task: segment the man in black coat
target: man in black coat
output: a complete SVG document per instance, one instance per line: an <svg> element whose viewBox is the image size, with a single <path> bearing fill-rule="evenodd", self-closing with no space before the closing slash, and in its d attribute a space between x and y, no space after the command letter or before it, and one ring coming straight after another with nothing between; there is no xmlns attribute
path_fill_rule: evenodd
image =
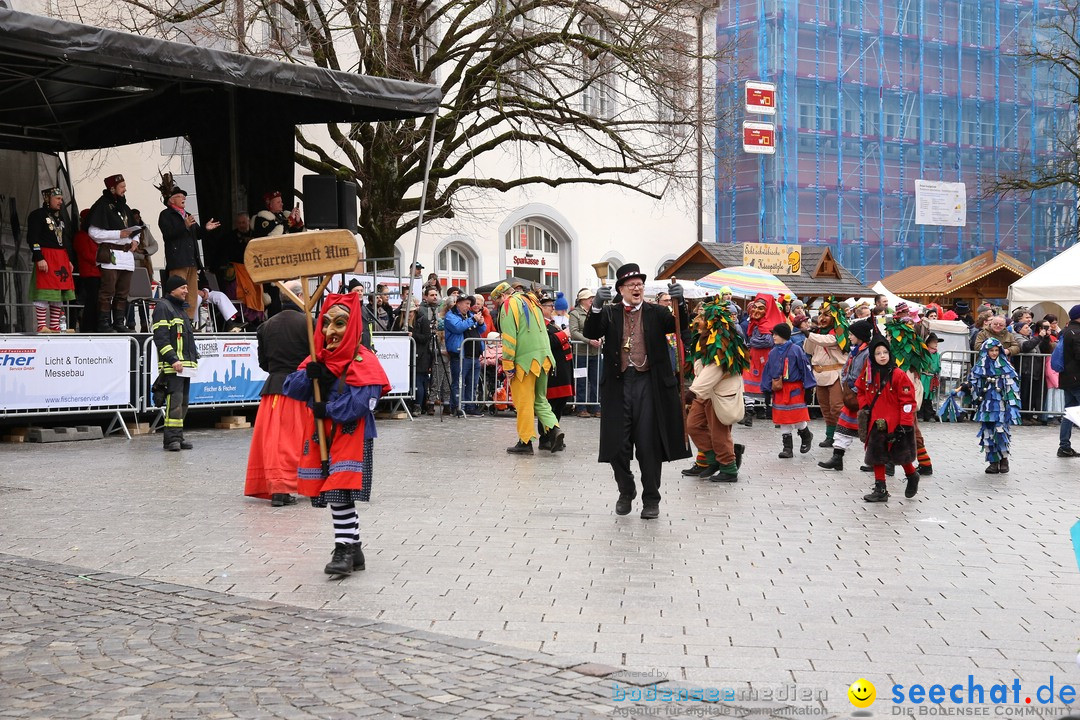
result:
<svg viewBox="0 0 1080 720"><path fill-rule="evenodd" d="M1070 321L1060 334L1059 341L1064 344L1063 351L1064 369L1059 376L1059 386L1065 395L1064 407L1068 408L1080 405L1080 303L1072 307L1069 312ZM1072 424L1067 418L1062 418L1059 434L1059 446L1057 457L1076 457L1080 455L1071 445Z"/></svg>
<svg viewBox="0 0 1080 720"><path fill-rule="evenodd" d="M437 352L435 340L437 309L439 294L437 288L426 288L420 305L417 309L411 333L413 338L416 355L415 373L416 377L416 393L414 414L422 414L426 403L433 361Z"/></svg>
<svg viewBox="0 0 1080 720"><path fill-rule="evenodd" d="M584 325L583 334L590 339L604 339L604 371L600 385L601 429L599 461L611 463L620 494L615 508L618 515L628 515L637 492L630 463L636 449L642 484L642 519L658 518L660 497L659 489L662 463L691 457L691 452L683 431L684 427L677 380L668 349L667 335L675 332L675 316L664 307L644 302L644 275L636 264L628 263L619 268L615 288L621 296L614 304L604 305L613 295L608 286L600 287ZM672 301L677 302L680 325L686 327L687 319L682 286L673 283L668 287Z"/></svg>
<svg viewBox="0 0 1080 720"><path fill-rule="evenodd" d="M198 246L198 239L204 236L205 232L217 229L221 224L212 218L205 224L205 229L199 225L194 215L186 211L186 191L173 184L171 174L165 173L162 177L162 184L159 188L166 208L159 214L158 222L165 248L167 274L183 277L190 289L198 288L198 273L203 267ZM196 314L196 302L188 305L187 314L193 322Z"/></svg>

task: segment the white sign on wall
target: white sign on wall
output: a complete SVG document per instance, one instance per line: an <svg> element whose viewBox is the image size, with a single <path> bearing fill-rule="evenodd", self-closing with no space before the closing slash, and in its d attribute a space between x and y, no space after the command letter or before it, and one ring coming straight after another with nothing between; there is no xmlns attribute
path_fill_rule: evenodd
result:
<svg viewBox="0 0 1080 720"><path fill-rule="evenodd" d="M55 410L129 405L132 401L130 372L131 364L131 341L126 338L104 338L28 336L0 338L0 406L4 409L42 409Z"/></svg>
<svg viewBox="0 0 1080 720"><path fill-rule="evenodd" d="M961 227L966 225L966 187L964 183L915 180L915 191L916 207L915 224L920 225L929 225L953 227Z"/></svg>

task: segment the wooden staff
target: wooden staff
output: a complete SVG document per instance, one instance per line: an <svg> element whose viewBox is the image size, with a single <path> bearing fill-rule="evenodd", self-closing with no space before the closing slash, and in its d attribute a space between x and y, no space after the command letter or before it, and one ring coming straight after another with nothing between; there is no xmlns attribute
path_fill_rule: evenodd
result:
<svg viewBox="0 0 1080 720"><path fill-rule="evenodd" d="M685 298L681 298L674 312L676 351L677 356L674 370L678 386L680 414L682 421L682 428L684 447L689 445L687 426L687 412L683 398L684 394L683 367L685 361L684 348L681 336L680 315L681 305L685 304ZM672 283L678 283L677 279L672 278Z"/></svg>

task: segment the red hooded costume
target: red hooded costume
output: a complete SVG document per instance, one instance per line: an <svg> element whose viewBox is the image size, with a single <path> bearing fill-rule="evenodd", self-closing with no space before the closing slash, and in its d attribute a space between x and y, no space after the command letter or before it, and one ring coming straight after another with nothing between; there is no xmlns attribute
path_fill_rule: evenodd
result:
<svg viewBox="0 0 1080 720"><path fill-rule="evenodd" d="M775 298L760 292L751 303L764 302L766 310L763 316L759 319L750 318L747 325L746 338L750 353L750 365L743 371L744 393L762 394L761 375L773 345L772 330L778 323L785 323L786 319Z"/></svg>

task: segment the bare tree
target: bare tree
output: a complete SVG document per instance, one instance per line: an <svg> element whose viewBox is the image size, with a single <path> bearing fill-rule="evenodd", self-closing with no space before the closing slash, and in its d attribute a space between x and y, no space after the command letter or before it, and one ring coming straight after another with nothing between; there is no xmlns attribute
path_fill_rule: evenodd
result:
<svg viewBox="0 0 1080 720"><path fill-rule="evenodd" d="M452 218L481 194L536 184L556 186L572 183L618 186L655 198L695 179L694 152L716 118L711 111L699 118L695 88L699 62L710 72L719 58L715 52L699 52L694 33L701 0L348 0L179 0L125 0L107 7L108 22L132 30L345 71L440 85L445 96L435 124L435 144L426 212L428 218ZM357 182L361 229L370 256L390 256L397 238L415 229L431 119L328 126L329 146L298 129L296 162L315 173L332 174Z"/></svg>
<svg viewBox="0 0 1080 720"><path fill-rule="evenodd" d="M1044 86L1040 89L1058 97L1072 97L1074 103L1080 104L1080 0L1060 0L1036 29L1033 42L1022 45L1016 56L1024 63L1037 68L1046 78ZM1064 186L1080 189L1080 139L1076 125L1068 125L1052 135L1047 128L1036 127L1036 133L1047 133L1041 139L1052 152L1042 161L1033 163L1028 152L1018 152L1017 165L986 185L985 196L992 197L1014 192L1030 194L1036 191ZM1069 81L1065 84L1057 83L1060 77Z"/></svg>

